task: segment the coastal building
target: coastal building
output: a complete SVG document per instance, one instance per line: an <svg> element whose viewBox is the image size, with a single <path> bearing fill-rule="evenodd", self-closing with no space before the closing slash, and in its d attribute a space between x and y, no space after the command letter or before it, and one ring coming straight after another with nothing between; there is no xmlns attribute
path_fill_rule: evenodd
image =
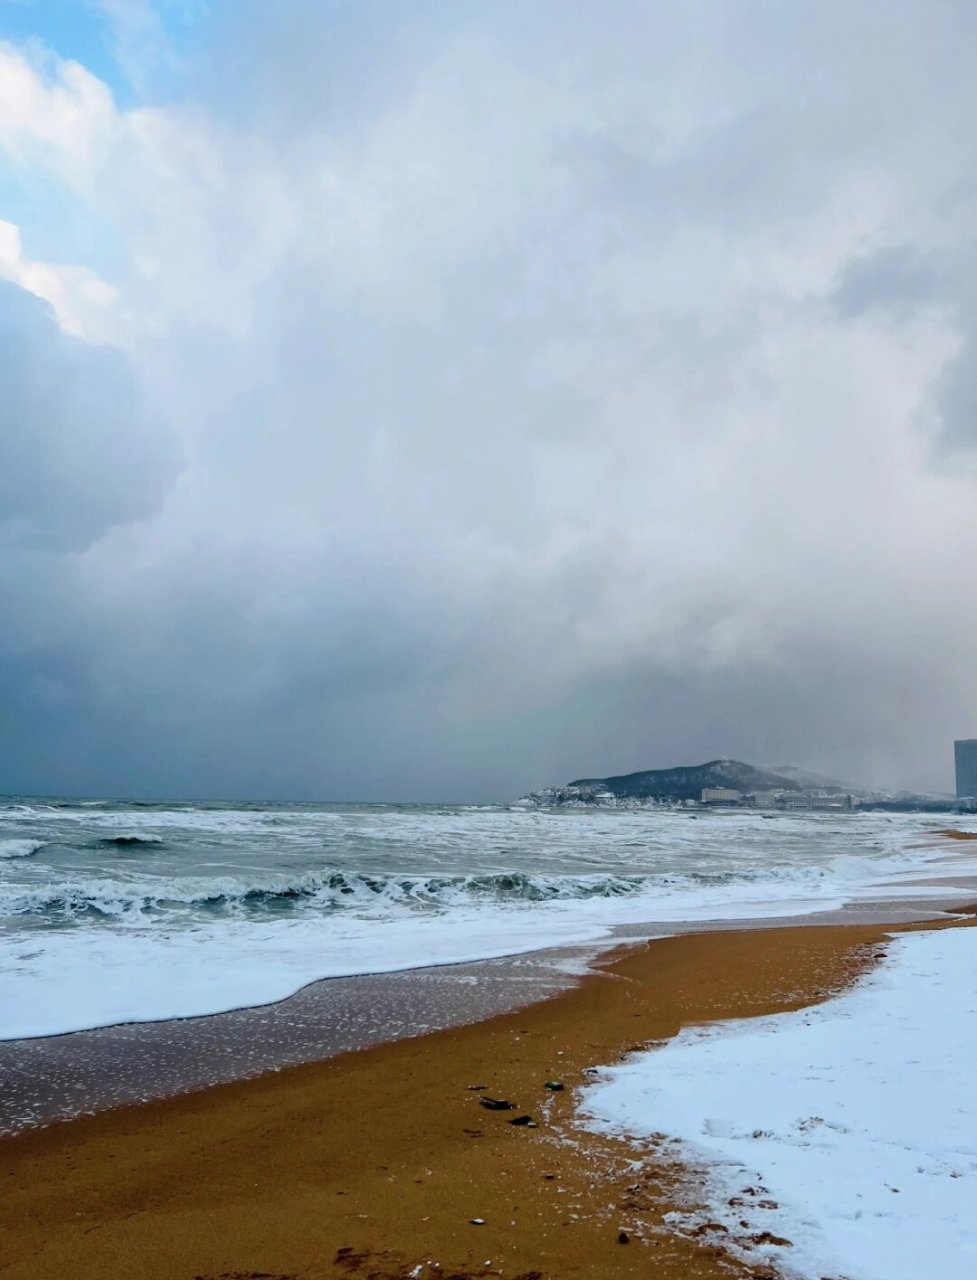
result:
<svg viewBox="0 0 977 1280"><path fill-rule="evenodd" d="M851 811L855 807L854 798L851 794L799 792L782 795L779 802L781 807L792 810L831 811Z"/></svg>
<svg viewBox="0 0 977 1280"><path fill-rule="evenodd" d="M737 790L726 788L703 788L701 792L701 804L737 804L741 801L742 793Z"/></svg>
<svg viewBox="0 0 977 1280"><path fill-rule="evenodd" d="M956 795L958 799L971 798L977 798L977 739L956 740L954 744L956 783Z"/></svg>
<svg viewBox="0 0 977 1280"><path fill-rule="evenodd" d="M772 809L777 807L782 792L771 790L754 792L751 797L747 797L748 802L752 803L753 807L764 809Z"/></svg>

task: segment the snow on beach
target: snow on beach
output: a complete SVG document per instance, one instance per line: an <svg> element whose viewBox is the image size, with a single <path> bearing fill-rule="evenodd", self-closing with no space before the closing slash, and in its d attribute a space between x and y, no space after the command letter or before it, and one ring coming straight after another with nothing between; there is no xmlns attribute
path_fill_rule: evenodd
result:
<svg viewBox="0 0 977 1280"><path fill-rule="evenodd" d="M792 1244L751 1247L749 1256L772 1261L783 1274L811 1280L973 1280L977 1265L977 928L898 935L889 945L887 960L848 993L819 1006L793 1013L687 1030L663 1047L636 1056L610 1069L583 1096L587 1124L639 1137L662 1133L680 1140L691 1165L705 1164L707 1211L689 1212L678 1226L719 1223L740 1239L769 1233Z"/></svg>

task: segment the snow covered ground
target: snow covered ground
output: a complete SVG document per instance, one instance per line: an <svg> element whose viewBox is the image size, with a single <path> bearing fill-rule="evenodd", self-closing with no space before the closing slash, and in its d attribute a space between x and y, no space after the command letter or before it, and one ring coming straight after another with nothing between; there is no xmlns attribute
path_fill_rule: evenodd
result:
<svg viewBox="0 0 977 1280"><path fill-rule="evenodd" d="M681 1140L691 1161L707 1164L708 1216L691 1214L687 1225L718 1221L741 1239L768 1232L792 1244L751 1246L749 1255L806 1280L972 1280L977 1274L977 927L899 935L889 944L888 959L850 992L810 1010L686 1031L673 1041L608 1070L582 1099L586 1124L638 1136L663 1133Z"/></svg>

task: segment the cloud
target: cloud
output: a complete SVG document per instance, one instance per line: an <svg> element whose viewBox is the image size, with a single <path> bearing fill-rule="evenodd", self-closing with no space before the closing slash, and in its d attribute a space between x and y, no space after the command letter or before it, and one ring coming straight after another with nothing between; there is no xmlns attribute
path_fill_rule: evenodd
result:
<svg viewBox="0 0 977 1280"><path fill-rule="evenodd" d="M85 716L105 742L93 758L61 748L56 785L78 789L487 798L566 777L728 754L807 764L872 780L948 786L948 747L977 691L966 643L977 616L965 589L977 544L974 484L966 445L973 360L972 119L975 91L964 49L974 18L967 5L820 6L801 15L761 3L737 23L726 6L622 4L421 5L396 15L358 6L304 4L219 6L177 102L121 108L84 69L3 50L10 76L0 98L0 144L19 167L61 186L116 249L112 271L36 264L7 239L5 275L52 300L63 323L123 345L126 354L74 343L20 301L15 330L30 334L48 401L22 401L33 444L27 484L4 494L11 538L45 556L44 594L19 631L18 655L36 674L19 688L59 690L37 730L18 694L18 727L35 744L20 785L38 777L51 727ZM179 438L185 467L174 487L172 462L139 402ZM81 361L91 410L55 393ZM136 426L99 434L108 407Z"/></svg>
<svg viewBox="0 0 977 1280"><path fill-rule="evenodd" d="M0 384L4 388L0 421L0 548L42 548L57 551L83 551L115 526L150 517L158 511L178 469L174 440L145 412L138 387L119 352L86 343L60 329L49 305L13 284L0 281Z"/></svg>
<svg viewBox="0 0 977 1280"><path fill-rule="evenodd" d="M50 303L56 314L59 326L66 333L96 341L121 341L122 327L117 292L93 271L84 267L41 262L28 259L23 253L20 231L14 224L0 220L0 279L7 280Z"/></svg>
<svg viewBox="0 0 977 1280"><path fill-rule="evenodd" d="M136 88L146 92L157 69L172 62L173 55L168 43L164 24L158 8L151 0L88 0L93 10L104 18L109 28L116 58Z"/></svg>
<svg viewBox="0 0 977 1280"><path fill-rule="evenodd" d="M842 315L849 317L861 315L871 308L890 308L911 312L923 304L932 302L937 293L938 284L932 264L927 262L913 244L906 243L884 248L866 257L854 260L847 265L843 278L835 294L835 302Z"/></svg>
<svg viewBox="0 0 977 1280"><path fill-rule="evenodd" d="M973 451L977 443L977 243L967 230L950 244L943 242L923 250L911 243L888 246L848 264L834 298L840 313L849 318L876 312L906 321L923 310L943 316L957 334L957 351L933 385L933 406L939 425L937 444L950 457L949 466L972 472L975 462Z"/></svg>
<svg viewBox="0 0 977 1280"><path fill-rule="evenodd" d="M13 46L0 43L0 144L15 162L50 166L68 182L82 182L93 172L102 146L111 143L117 115L107 86L78 63L53 58L29 58Z"/></svg>

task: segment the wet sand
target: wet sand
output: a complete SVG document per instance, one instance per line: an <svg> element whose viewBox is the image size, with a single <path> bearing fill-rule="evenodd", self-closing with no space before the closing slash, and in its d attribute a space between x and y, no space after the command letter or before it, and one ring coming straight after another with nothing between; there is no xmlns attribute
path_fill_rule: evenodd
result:
<svg viewBox="0 0 977 1280"><path fill-rule="evenodd" d="M118 1025L45 1038L0 1042L0 1135L131 1103L163 1098L335 1056L379 1044L477 1021L536 1002L571 986L595 953L592 947L481 962L315 982L285 1000L265 1006L244 1008L206 1017Z"/></svg>
<svg viewBox="0 0 977 1280"><path fill-rule="evenodd" d="M591 1065L613 1062L629 1049L668 1037L690 1023L796 1009L840 990L884 952L885 926L862 924L688 934L645 943L599 961L592 977L537 1004L478 1023L375 1047L179 1098L111 1111L0 1140L0 1272L6 1278L127 1277L246 1280L356 1276L392 1280L502 1276L517 1280L627 1276L690 1277L770 1275L763 1265L737 1263L711 1243L675 1235L662 1220L683 1193L685 1172L670 1160L668 1143L640 1153L622 1142L582 1133L574 1124L573 1095ZM510 1100L514 1111L489 1111L479 1101L484 1096ZM519 1115L531 1116L537 1128L509 1123ZM563 1092L547 1091L547 1079L565 1083Z"/></svg>

